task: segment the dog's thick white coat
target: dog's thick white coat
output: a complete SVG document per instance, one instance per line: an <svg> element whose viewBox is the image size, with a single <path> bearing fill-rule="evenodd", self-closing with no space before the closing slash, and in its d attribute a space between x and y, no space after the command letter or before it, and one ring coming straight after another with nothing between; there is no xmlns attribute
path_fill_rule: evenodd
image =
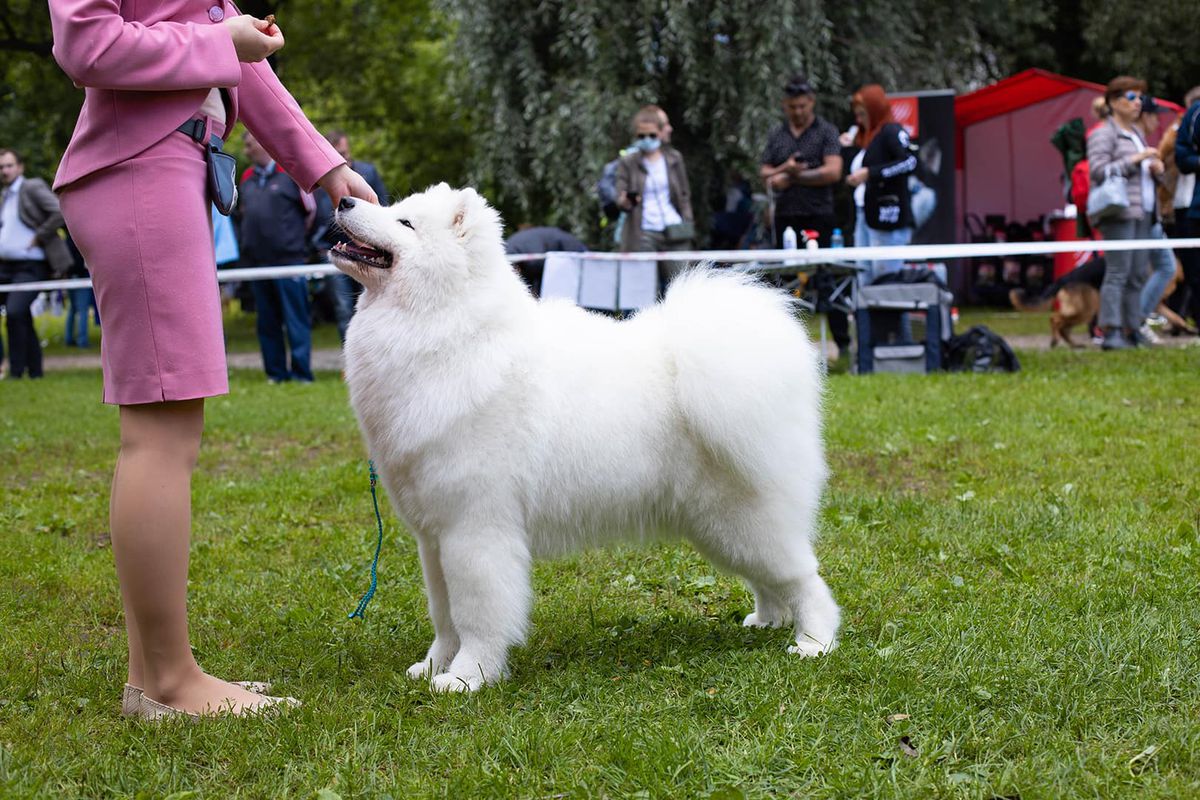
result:
<svg viewBox="0 0 1200 800"><path fill-rule="evenodd" d="M504 676L508 649L524 639L531 608L530 559L618 539L681 534L715 564L746 579L757 603L746 625L795 625L794 653L811 656L833 649L840 612L818 570L812 542L826 472L820 425L821 377L815 349L782 294L729 272L699 269L676 278L662 303L621 323L553 300L539 303L528 293L504 257L498 216L474 190L455 191L442 184L385 209L360 202L339 211L338 221L354 239L392 255L391 269L379 269L336 256L335 263L366 287L345 339L346 373L353 407L394 508L418 541L435 638L425 658L408 670L443 690L473 689Z"/></svg>

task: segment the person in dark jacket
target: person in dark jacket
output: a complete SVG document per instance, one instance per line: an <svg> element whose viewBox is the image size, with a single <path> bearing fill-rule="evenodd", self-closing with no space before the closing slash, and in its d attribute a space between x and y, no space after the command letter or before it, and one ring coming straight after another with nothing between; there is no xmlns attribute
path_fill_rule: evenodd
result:
<svg viewBox="0 0 1200 800"><path fill-rule="evenodd" d="M1191 100L1177 130L1175 145L1175 165L1182 175L1195 175L1200 173L1200 85L1189 91L1184 100ZM1200 326L1200 249L1179 249L1178 254L1184 270L1185 281L1191 293L1191 313L1196 324ZM1187 208L1178 207L1175 214L1176 228L1180 238L1200 236L1200 189L1193 189L1190 204Z"/></svg>
<svg viewBox="0 0 1200 800"><path fill-rule="evenodd" d="M893 117L889 100L881 85L871 84L862 87L855 95L855 101L867 111L867 126L859 131L857 144L862 148L861 162L847 175L846 182L857 190L862 187L862 221L856 228L856 245L879 246L900 246L910 244L914 228L908 179L917 168L917 156L912 152L908 133ZM903 267L901 258L873 261L870 274L863 277L867 282ZM860 231L865 242L858 241Z"/></svg>
<svg viewBox="0 0 1200 800"><path fill-rule="evenodd" d="M44 180L24 176L24 162L14 150L0 148L0 284L16 284L47 279L52 272L59 277L70 267L70 256L58 232L64 223L58 198ZM35 327L32 306L39 292L19 291L0 296L6 308L6 330L9 338L11 378L20 378L27 374L30 379L40 379L43 374L43 359L40 340ZM4 347L0 342L0 363L4 356Z"/></svg>
<svg viewBox="0 0 1200 800"><path fill-rule="evenodd" d="M510 255L541 254L549 252L584 252L588 249L583 242L568 232L556 227L545 226L535 227L528 223L522 223L516 232L505 241L505 252ZM544 268L544 260L519 262L513 266L536 298L540 296L540 289Z"/></svg>
<svg viewBox="0 0 1200 800"><path fill-rule="evenodd" d="M332 309L336 323L340 341L344 342L346 330L354 311L355 302L363 287L344 273L338 272L326 277L321 286L320 300L329 304ZM311 239L318 261L328 261L328 251L340 242L348 242L347 238L334 224L334 209L327 192L318 188L314 194L317 209L316 222ZM326 133L326 139L354 171L359 174L376 193L380 205L390 205L390 197L378 168L373 163L352 158L349 136L344 130L334 129Z"/></svg>
<svg viewBox="0 0 1200 800"><path fill-rule="evenodd" d="M284 172L248 131L245 136L245 151L255 165L245 173L240 189L238 238L244 263L248 266L273 266L303 264L307 261L308 233L315 215L315 201ZM256 328L267 378L274 384L293 380L309 383L313 381L311 366L311 315L307 282L304 277L293 277L252 281L257 317ZM285 348L285 335L291 358L290 369Z"/></svg>

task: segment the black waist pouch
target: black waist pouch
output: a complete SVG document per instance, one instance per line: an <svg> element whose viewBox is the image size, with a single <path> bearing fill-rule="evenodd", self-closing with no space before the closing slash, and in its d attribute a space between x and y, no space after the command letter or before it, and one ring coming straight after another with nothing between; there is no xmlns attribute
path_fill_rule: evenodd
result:
<svg viewBox="0 0 1200 800"><path fill-rule="evenodd" d="M207 187L210 200L222 215L229 216L236 204L238 195L236 177L237 162L233 156L223 151L223 141L215 135L210 137L205 141L206 126L203 120L191 119L179 126L177 130L186 134L200 145L204 146L207 166Z"/></svg>
<svg viewBox="0 0 1200 800"><path fill-rule="evenodd" d="M210 198L221 215L229 216L236 204L238 197L236 178L237 161L233 156L223 151L221 139L213 135L205 149L208 169L208 187Z"/></svg>

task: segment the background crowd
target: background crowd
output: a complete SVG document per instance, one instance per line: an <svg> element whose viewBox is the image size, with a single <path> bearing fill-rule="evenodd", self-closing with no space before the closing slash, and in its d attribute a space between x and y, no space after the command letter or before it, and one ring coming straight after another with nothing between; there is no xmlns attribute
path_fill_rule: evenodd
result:
<svg viewBox="0 0 1200 800"><path fill-rule="evenodd" d="M852 123L843 132L818 109L817 92L804 74L795 74L781 87L782 121L763 133L758 182L732 170L724 195L708 215L708 230L698 230L688 164L672 143L673 125L663 108L650 104L639 109L629 123L630 143L604 169L595 187L603 232L611 249L668 252L709 246L723 249L800 246L811 240L820 246L908 244L922 214L923 184L916 143L896 119L883 86L866 84L852 94L847 112L833 111ZM1200 195L1193 191L1200 147L1200 86L1183 97L1186 112L1159 131L1160 115L1144 81L1123 75L1112 80L1097 101L1067 199L1079 205L1081 226L1097 239L1190 237L1200 232ZM244 136L240 202L230 220L213 213L219 264L223 267L320 263L341 239L326 192L304 193L249 133ZM1200 252L1164 249L1114 252L1097 260L1102 270L1096 335L1105 350L1153 344L1159 339L1149 322L1162 322L1161 310L1182 323L1174 329L1191 332L1200 314ZM323 279L277 278L226 287L246 311L254 312L265 372L270 382L312 381L311 332L314 321L334 324L343 339L360 286L340 273ZM49 277L86 276L86 266L64 228L56 197L43 179L26 175L18 152L0 149L0 178L4 188L0 235L0 283L12 283ZM41 347L34 323L38 292L17 292L6 295L7 375L15 377L42 375ZM509 253L585 250L582 237L556 227L522 222L507 240ZM67 345L89 346L89 320L100 323L90 288L65 292ZM335 128L326 138L386 203L390 197L376 165L353 158L349 134ZM1090 188L1120 184L1127 204L1089 225L1086 210ZM850 348L850 330L845 312L829 310L830 331L842 354ZM864 264L861 280L870 283L905 267L898 259ZM541 262L526 262L517 268L535 294L541 281ZM665 259L658 265L661 292L684 263Z"/></svg>

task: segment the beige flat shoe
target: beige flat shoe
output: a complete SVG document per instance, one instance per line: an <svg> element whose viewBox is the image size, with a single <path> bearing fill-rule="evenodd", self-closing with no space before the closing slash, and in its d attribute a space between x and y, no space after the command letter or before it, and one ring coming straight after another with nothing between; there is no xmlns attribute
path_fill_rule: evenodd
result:
<svg viewBox="0 0 1200 800"><path fill-rule="evenodd" d="M198 723L204 716L213 717L221 716L254 717L281 712L292 708L297 708L302 705L299 700L289 697L274 697L264 696L265 702L255 708L238 713L223 710L213 714L204 715L174 708L153 700L141 694L136 718L149 721L158 721L166 719L179 718Z"/></svg>
<svg viewBox="0 0 1200 800"><path fill-rule="evenodd" d="M144 689L125 683L122 693L121 716L128 718L141 716L139 709L139 703L144 693ZM255 694L265 695L270 691L272 684L268 682L258 681L239 681L234 684Z"/></svg>
<svg viewBox="0 0 1200 800"><path fill-rule="evenodd" d="M143 694L143 689L134 686L128 683L123 686L121 706L121 716L127 718L138 716L139 710L139 704Z"/></svg>

